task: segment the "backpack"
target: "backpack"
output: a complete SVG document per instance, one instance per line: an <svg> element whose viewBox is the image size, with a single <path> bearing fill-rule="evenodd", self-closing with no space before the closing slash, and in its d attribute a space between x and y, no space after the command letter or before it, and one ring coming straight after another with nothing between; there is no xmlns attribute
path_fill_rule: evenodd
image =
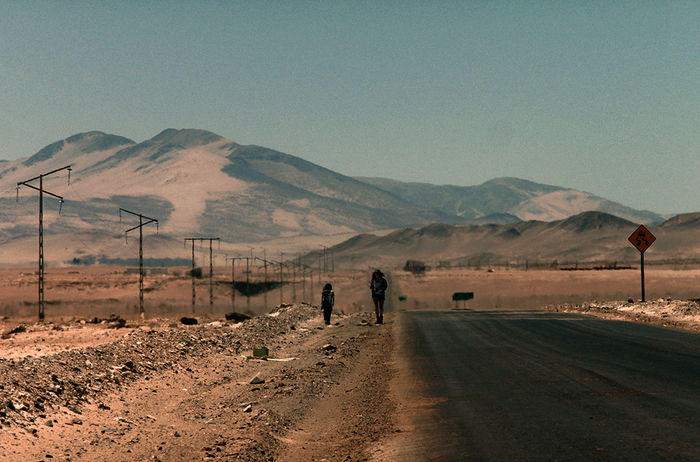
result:
<svg viewBox="0 0 700 462"><path fill-rule="evenodd" d="M321 307L324 308L332 308L333 304L333 292L331 291L324 291L322 292L322 296Z"/></svg>

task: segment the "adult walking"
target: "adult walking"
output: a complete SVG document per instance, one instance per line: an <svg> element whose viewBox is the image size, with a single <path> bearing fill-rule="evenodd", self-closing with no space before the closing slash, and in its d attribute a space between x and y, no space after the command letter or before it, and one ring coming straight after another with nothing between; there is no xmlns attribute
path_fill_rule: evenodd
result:
<svg viewBox="0 0 700 462"><path fill-rule="evenodd" d="M383 313L385 298L385 294L388 287L388 283L381 271L377 269L372 274L370 286L372 298L375 308L376 319L375 324L383 324Z"/></svg>
<svg viewBox="0 0 700 462"><path fill-rule="evenodd" d="M321 307L323 311L324 321L326 325L330 325L331 314L332 312L335 300L333 289L331 284L327 283L323 288L321 299Z"/></svg>

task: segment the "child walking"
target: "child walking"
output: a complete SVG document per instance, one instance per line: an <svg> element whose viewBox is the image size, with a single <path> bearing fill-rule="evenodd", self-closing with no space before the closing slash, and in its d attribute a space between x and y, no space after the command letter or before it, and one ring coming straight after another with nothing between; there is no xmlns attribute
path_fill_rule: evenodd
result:
<svg viewBox="0 0 700 462"><path fill-rule="evenodd" d="M334 304L334 293L332 289L332 285L328 282L323 288L321 299L321 307L323 311L325 325L330 325L330 320L331 314Z"/></svg>

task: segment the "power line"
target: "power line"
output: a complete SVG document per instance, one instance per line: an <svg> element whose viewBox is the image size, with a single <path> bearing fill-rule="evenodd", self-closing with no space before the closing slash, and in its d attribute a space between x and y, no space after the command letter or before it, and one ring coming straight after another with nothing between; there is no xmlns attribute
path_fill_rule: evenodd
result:
<svg viewBox="0 0 700 462"><path fill-rule="evenodd" d="M187 241L192 241L192 312L195 312L196 301L195 270L195 241L203 242L204 241L209 241L210 267L209 283L210 295L210 308L213 308L213 256L212 243L214 240L218 241L220 246L220 238L185 238L184 241L186 246Z"/></svg>
<svg viewBox="0 0 700 462"><path fill-rule="evenodd" d="M39 263L38 286L38 316L40 321L44 320L45 300L44 275L45 266L44 257L43 232L43 195L46 194L59 199L59 216L61 212L61 206L64 201L63 197L44 190L43 185L43 178L64 170L68 170L68 182L70 185L70 173L72 169L70 165L36 176L36 177L17 183L17 200L19 203L19 192L20 186L25 186L39 192ZM29 183L37 180L39 181L39 188Z"/></svg>
<svg viewBox="0 0 700 462"><path fill-rule="evenodd" d="M143 227L152 223L156 223L157 229L158 231L158 219L148 217L139 213L133 212L119 207L119 216L121 222L122 212L139 217L139 224L125 231L125 239L127 239L128 233L137 229L139 230L139 312L141 317L144 318L145 314L143 302L143 281L144 277L143 270ZM143 222L145 218L147 221Z"/></svg>

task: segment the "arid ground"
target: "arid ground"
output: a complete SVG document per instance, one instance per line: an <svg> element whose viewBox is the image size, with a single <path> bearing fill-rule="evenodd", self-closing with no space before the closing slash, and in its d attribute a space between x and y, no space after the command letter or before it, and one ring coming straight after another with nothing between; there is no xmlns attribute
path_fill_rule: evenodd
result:
<svg viewBox="0 0 700 462"><path fill-rule="evenodd" d="M231 300L230 269L218 268L214 276L214 305L210 306L207 273L196 281L197 302L193 316L191 303L192 285L186 269L153 270L146 276L145 319L138 314L138 273L118 267L51 268L47 273L45 323L36 322L36 276L34 270L3 270L1 279L0 398L0 447L6 460L390 460L392 435L412 432L390 392L400 377L394 346L394 316L389 312L385 326L374 326L366 271L335 272L320 280L332 282L338 299L332 327L324 327L317 305L319 280L283 284L280 304L280 288L248 299L239 293ZM649 267L646 276L647 303L640 303L639 271L524 271L504 268L432 271L417 276L403 271L387 271L391 285L388 307L391 311L419 309L519 309L568 310L697 330L700 314L697 299L700 292L700 270ZM450 296L457 291L473 291L476 298L456 307ZM259 315L240 323L226 320L223 314L234 311ZM267 359L253 358L253 349L265 346L270 350ZM197 317L198 325L182 325L180 316ZM236 274L236 282L245 281L245 274Z"/></svg>
<svg viewBox="0 0 700 462"><path fill-rule="evenodd" d="M391 283L392 292L390 302L394 309L442 309L456 307L451 298L454 292L474 291L474 297L465 307L483 309L536 308L565 303L573 304L597 301L639 299L641 295L639 269L588 271L525 270L495 267L478 269L449 269L428 271L420 276L403 271L385 271ZM246 288L246 273L239 262L234 277L238 290L232 300L231 268L215 267L213 279L213 305L210 305L208 267L204 267L202 277L195 279L196 304L194 315L220 319L223 314L233 311L261 314L282 303L318 302L322 284L332 282L336 295L336 310L348 313L371 310L372 306L368 293L368 278L371 270L338 271L320 276L316 273L310 278L286 271L282 276L284 283L278 286L279 274L272 268L268 269L267 282L276 285L270 290L247 298L238 291ZM110 267L65 267L48 269L46 273L46 319L61 319L103 317L115 314L128 319L138 317L138 268ZM192 315L192 278L188 275L189 268L146 268L144 302L146 317ZM0 269L0 315L13 320L30 320L37 317L37 282L36 269ZM648 266L645 271L646 297L649 301L660 298L687 299L700 297L700 269L678 269L661 266ZM266 281L262 266L250 267L249 283L254 284Z"/></svg>

